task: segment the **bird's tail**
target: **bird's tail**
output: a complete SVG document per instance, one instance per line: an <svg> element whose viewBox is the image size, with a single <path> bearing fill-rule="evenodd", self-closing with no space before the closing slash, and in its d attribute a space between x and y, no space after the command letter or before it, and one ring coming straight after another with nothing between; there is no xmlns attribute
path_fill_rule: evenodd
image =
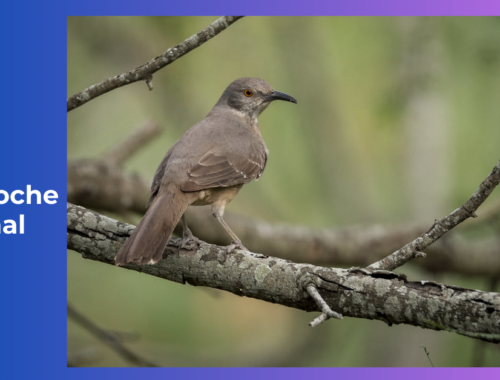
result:
<svg viewBox="0 0 500 380"><path fill-rule="evenodd" d="M115 264L119 266L129 263L135 263L140 265L157 263L161 258L170 237L179 220L189 205L187 198L181 191L175 192L164 192L158 195L133 233L121 248L115 258Z"/></svg>

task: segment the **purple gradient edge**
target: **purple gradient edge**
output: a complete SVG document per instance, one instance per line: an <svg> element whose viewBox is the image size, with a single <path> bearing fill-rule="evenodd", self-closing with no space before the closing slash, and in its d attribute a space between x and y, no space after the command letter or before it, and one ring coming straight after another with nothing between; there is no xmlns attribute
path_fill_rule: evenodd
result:
<svg viewBox="0 0 500 380"><path fill-rule="evenodd" d="M483 16L500 15L500 1L488 0L469 1L461 0L422 0L417 3L389 0L379 1L359 0L346 2L318 0L306 1L265 1L259 0L248 3L238 3L226 0L209 3L197 1L186 3L167 4L158 0L148 0L141 2L141 7L136 7L137 3L130 0L120 1L118 7L110 9L92 0L87 3L85 13L76 9L67 14L125 15L219 16L226 15L269 16L474 16ZM260 379L285 377L289 380L301 379L305 376L348 376L356 378L369 378L376 380L403 376L407 380L420 380L423 375L428 379L440 379L452 376L454 380L469 379L473 376L490 376L494 378L500 375L500 368L165 368L159 369L137 368L108 369L116 374L120 374L120 379L131 379L146 375L149 379L162 378L166 376L201 377L205 379L238 378L238 380L254 380L257 375ZM87 370L100 372L104 369L71 369L74 375L88 376ZM100 10L96 14L93 10Z"/></svg>
<svg viewBox="0 0 500 380"><path fill-rule="evenodd" d="M325 16L329 15L362 16L475 16L500 15L500 0L422 0L418 1L384 0L375 1L371 0L332 1L318 0L301 1L295 0L283 1L255 0L249 3L230 0L224 0L208 2L192 1L188 3L175 3L156 0L145 0L141 2L141 6L137 8L137 2L130 0L119 1L115 0L109 1L104 5L102 1L88 0L85 5L85 13L81 6L67 5L70 15L163 15L216 16L220 15L289 16ZM95 10L100 10L96 14Z"/></svg>
<svg viewBox="0 0 500 380"><path fill-rule="evenodd" d="M211 1L169 2L157 0L132 1L128 0L89 0L84 2L53 1L48 3L29 1L16 3L8 2L4 8L5 14L11 15L3 25L13 31L21 30L18 34L10 33L9 39L20 38L22 31L35 37L48 35L43 42L54 50L59 49L62 55L53 56L47 75L53 76L53 93L46 97L54 100L56 91L61 95L65 88L64 41L53 39L64 34L65 20L68 15L142 15L217 16L230 14L256 16L479 16L500 16L500 0L422 0L414 3L392 0L375 1L363 0L326 1L322 0L299 1L294 0L238 2L234 0ZM47 378L50 372L50 379L87 379L92 375L92 380L109 379L119 375L120 380L143 378L151 379L171 377L214 379L234 378L240 380L271 379L303 380L305 376L323 377L344 376L374 380L385 380L398 377L410 380L454 378L453 380L469 379L477 376L495 378L500 378L500 368L157 368L66 368L65 307L66 296L64 287L56 286L64 282L63 264L59 262L61 270L50 279L43 276L30 278L31 293L38 294L40 289L53 291L43 295L51 300L43 305L51 311L39 310L38 320L45 323L44 329L31 336L32 342L19 342L26 345L25 353L29 354L36 340L45 348L39 351L28 360L21 356L10 358L13 348L7 345L4 353L5 365L1 373L6 374L6 378ZM25 309L32 312L29 302L23 302L4 316L16 315L18 324L9 326L9 332L14 331L18 339L20 331L27 330L31 325L19 318ZM61 113L53 111L53 124L62 124ZM64 247L66 235L62 233L58 242ZM25 19L20 23L21 16L30 16L36 13L32 20ZM11 76L18 82L25 76ZM52 28L53 34L49 36L46 28ZM26 290L16 288L18 293ZM61 158L67 154L61 151ZM19 114L26 110L19 109ZM45 285L50 281L51 287ZM65 100L66 94L60 97ZM26 159L31 158L27 153Z"/></svg>

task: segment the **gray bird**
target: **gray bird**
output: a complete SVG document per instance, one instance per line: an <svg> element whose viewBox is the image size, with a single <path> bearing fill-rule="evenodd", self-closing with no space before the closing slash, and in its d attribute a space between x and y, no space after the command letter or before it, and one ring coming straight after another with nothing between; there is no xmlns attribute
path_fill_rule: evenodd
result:
<svg viewBox="0 0 500 380"><path fill-rule="evenodd" d="M261 176L266 165L268 152L258 126L258 117L275 99L298 103L294 98L282 92L274 91L271 85L262 79L252 78L242 78L236 80L229 85L206 118L189 129L168 151L157 170L151 188L151 196L148 203L149 209L131 236L121 248L115 259L115 265L123 265L128 263L153 264L159 261L173 231L178 222L182 217L183 235L181 247L190 240L199 241L188 228L183 214L189 205L211 205L212 214L217 219L232 238L232 243L225 252L229 253L236 248L245 249L240 240L223 220L224 207L234 198L243 185Z"/></svg>

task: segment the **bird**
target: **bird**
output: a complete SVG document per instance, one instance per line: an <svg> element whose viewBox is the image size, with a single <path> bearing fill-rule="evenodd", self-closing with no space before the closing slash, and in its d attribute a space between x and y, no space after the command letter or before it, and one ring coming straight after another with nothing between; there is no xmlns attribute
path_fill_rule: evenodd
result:
<svg viewBox="0 0 500 380"><path fill-rule="evenodd" d="M147 205L148 209L143 218L115 257L115 265L119 266L134 263L139 265L154 264L160 260L170 237L178 222L182 221L183 233L180 248L192 239L197 243L203 242L192 234L185 220L184 213L189 205L211 205L211 213L227 232L233 241L226 248L226 255L237 249L247 250L237 236L226 223L223 218L225 207L238 193L243 185L259 178L265 169L269 153L258 126L258 117L274 100L281 100L297 104L297 100L288 94L274 90L267 81L257 78L241 78L230 83L205 119L191 127L168 151L157 169L151 187L151 195Z"/></svg>

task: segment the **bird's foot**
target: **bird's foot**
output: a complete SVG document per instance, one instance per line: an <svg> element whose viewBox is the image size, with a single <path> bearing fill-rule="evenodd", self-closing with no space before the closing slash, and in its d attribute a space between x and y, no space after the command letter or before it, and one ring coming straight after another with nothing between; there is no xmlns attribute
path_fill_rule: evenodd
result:
<svg viewBox="0 0 500 380"><path fill-rule="evenodd" d="M226 246L224 250L221 250L218 256L218 260L222 265L226 260L228 255L232 253L233 253L234 250L238 249L248 251L248 249L242 245L241 241L237 242L233 241L230 245Z"/></svg>
<svg viewBox="0 0 500 380"><path fill-rule="evenodd" d="M233 241L230 245L226 246L226 254L230 254L231 253L236 249L244 250L246 251L250 251L239 241L237 242Z"/></svg>
<svg viewBox="0 0 500 380"><path fill-rule="evenodd" d="M183 231L183 236L181 241L179 245L179 251L182 249L186 249L191 250L195 247L193 246L196 245L206 244L206 242L194 236L192 232L188 229L187 229Z"/></svg>

